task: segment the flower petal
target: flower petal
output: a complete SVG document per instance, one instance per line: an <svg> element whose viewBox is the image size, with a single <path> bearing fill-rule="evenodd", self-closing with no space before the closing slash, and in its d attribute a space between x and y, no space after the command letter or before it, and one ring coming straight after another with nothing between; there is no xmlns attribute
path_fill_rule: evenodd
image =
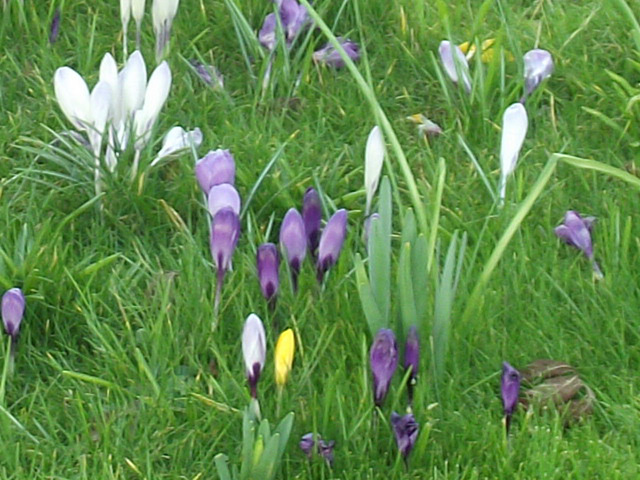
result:
<svg viewBox="0 0 640 480"><path fill-rule="evenodd" d="M89 90L85 81L76 71L68 67L62 67L57 69L54 75L54 89L57 100L63 112L76 129L81 130L87 129L91 122L91 110Z"/></svg>
<svg viewBox="0 0 640 480"><path fill-rule="evenodd" d="M384 159L385 149L383 136L380 128L376 124L371 131L368 137L365 152L365 180L366 204L365 215L369 215L372 199L377 189Z"/></svg>

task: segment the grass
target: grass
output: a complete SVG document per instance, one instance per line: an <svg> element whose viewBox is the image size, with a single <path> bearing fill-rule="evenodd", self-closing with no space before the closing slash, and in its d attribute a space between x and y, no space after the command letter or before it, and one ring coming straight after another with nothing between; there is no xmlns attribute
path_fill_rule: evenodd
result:
<svg viewBox="0 0 640 480"><path fill-rule="evenodd" d="M243 410L249 401L239 339L246 315L254 311L265 321L269 358L259 386L262 414L275 424L290 410L296 417L279 478L425 478L448 479L505 478L635 478L639 475L640 425L639 241L638 198L633 163L638 161L638 104L631 100L639 88L637 37L628 13L640 11L638 0L617 1L447 2L318 1L313 4L332 32L359 41L367 52L356 66L363 77L359 85L349 71L315 67L310 54L326 42L321 31L310 32L287 63L278 51L268 88L261 87L267 60L250 56L252 44L235 28L226 2L183 2L175 22L168 58L174 81L147 159L158 149L163 133L174 125L203 129L204 142L197 155L216 148L230 148L238 164L236 184L246 204L233 271L226 277L217 330L211 331L215 277L208 247L207 215L193 176L194 155L186 153L131 186L124 171L108 181L101 198L93 198L91 170L83 170L80 151L67 158L47 145L69 127L54 98L52 77L59 65L73 66L94 86L102 54L109 50L122 63L118 2L63 2L59 42L48 46L48 28L55 6L14 0L0 21L0 287L22 286L28 302L13 374L7 378L0 406L0 478L217 479L213 458L220 452L239 464ZM421 431L406 471L399 458L389 424L391 410L404 411L406 394L399 374L375 423L368 359L371 338L358 296L353 257L367 254L362 241L364 144L382 111L399 142L391 148L384 172L392 178L393 217L392 272L399 262L401 221L408 207L423 208L419 227L436 246L432 274L442 265L456 231L468 237L455 299L442 378L435 379L429 346L436 283L429 284L420 373L413 408ZM320 288L310 262L304 264L298 293L293 295L283 268L277 309L272 315L260 295L253 262L258 244L276 240L282 216L312 184L322 193L326 217L338 208L349 209L349 234L339 261ZM538 357L570 362L596 394L595 412L581 423L566 429L558 412L517 411L508 443L504 437L499 396L499 368L504 359L519 369ZM489 188L497 186L501 114L521 94L522 54L535 46L550 50L557 65L554 74L527 102L530 126L516 173L508 185L506 207L497 210ZM481 41L494 36L517 60L470 64L475 87L469 98L446 79L435 54L441 39ZM552 236L567 209L596 216L594 251L606 277L595 283L587 260ZM272 354L279 331L291 326L299 342L289 383L278 401ZM309 463L296 444L310 430L337 441L333 471L317 459ZM215 65L225 76L224 92L207 89L184 60L193 58ZM420 111L443 127L445 134L427 143L404 118ZM273 6L261 0L235 1L254 32ZM143 53L151 70L154 42L149 11L143 23ZM395 276L391 283L391 319L401 314ZM601 162L605 166L577 160L547 163L555 152ZM440 158L447 164L439 199ZM402 151L409 171L398 162Z"/></svg>

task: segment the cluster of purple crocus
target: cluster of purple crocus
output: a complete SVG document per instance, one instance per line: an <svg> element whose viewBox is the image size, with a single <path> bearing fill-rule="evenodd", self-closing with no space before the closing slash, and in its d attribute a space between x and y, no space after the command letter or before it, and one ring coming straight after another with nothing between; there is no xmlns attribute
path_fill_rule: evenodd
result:
<svg viewBox="0 0 640 480"><path fill-rule="evenodd" d="M419 364L419 339L416 327L412 326L408 331L405 344L403 364L405 371L409 371L408 398L409 404L408 413L402 416L393 411L391 418L391 423L398 448L405 461L408 462L408 457L417 439L419 427L412 412L413 392L417 379ZM398 350L395 336L392 330L383 328L379 330L375 337L370 353L370 361L373 378L373 386L374 402L377 407L381 408L398 364Z"/></svg>
<svg viewBox="0 0 640 480"><path fill-rule="evenodd" d="M292 46L295 40L304 29L311 24L307 9L295 0L273 0L277 7L277 12L269 13L265 18L262 26L258 34L258 39L261 44L270 51L274 50L277 44L278 26L281 25L283 37L288 48ZM330 43L326 43L322 48L313 53L313 61L336 68L342 68L345 64L339 53ZM337 37L338 41L347 54L354 62L360 58L359 46L348 38Z"/></svg>
<svg viewBox="0 0 640 480"><path fill-rule="evenodd" d="M11 354L15 355L15 348L19 336L20 328L24 313L26 303L24 294L20 288L13 288L3 293L1 305L1 313L5 331L11 338Z"/></svg>
<svg viewBox="0 0 640 480"><path fill-rule="evenodd" d="M216 313L219 305L222 286L225 274L231 268L231 259L237 243L240 231L240 197L234 185L235 179L235 162L229 150L218 150L208 153L196 163L195 170L196 178L207 199L208 210L211 217L210 249L217 274L216 292L214 306Z"/></svg>
<svg viewBox="0 0 640 480"><path fill-rule="evenodd" d="M288 262L293 290L297 290L298 278L303 262L308 252L315 261L318 281L322 281L325 274L337 261L346 236L347 224L347 211L343 209L335 211L322 230L322 207L319 194L312 186L304 193L302 214L295 208L290 208L285 215L280 228L279 241L284 256ZM257 264L258 276L262 293L273 309L279 286L279 255L274 243L264 243L257 249Z"/></svg>

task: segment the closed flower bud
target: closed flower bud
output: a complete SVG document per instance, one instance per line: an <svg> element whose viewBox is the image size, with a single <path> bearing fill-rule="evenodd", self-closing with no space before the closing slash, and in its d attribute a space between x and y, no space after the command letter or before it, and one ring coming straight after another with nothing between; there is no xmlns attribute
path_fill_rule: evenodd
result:
<svg viewBox="0 0 640 480"><path fill-rule="evenodd" d="M317 265L318 280L321 281L326 271L337 262L346 236L347 224L347 211L344 209L340 209L329 219L322 233L319 243Z"/></svg>
<svg viewBox="0 0 640 480"><path fill-rule="evenodd" d="M414 446L418 436L419 427L412 413L402 416L393 411L391 418L391 423L398 448L406 463L409 454Z"/></svg>
<svg viewBox="0 0 640 480"><path fill-rule="evenodd" d="M525 89L524 98L520 101L524 102L529 95L536 89L541 82L552 74L554 67L553 59L551 55L548 51L540 49L535 49L527 52L523 57L524 63L524 69Z"/></svg>
<svg viewBox="0 0 640 480"><path fill-rule="evenodd" d="M306 254L307 248L307 241L304 222L300 214L295 208L291 208L286 214L281 225L279 239L291 270L292 280L294 290L297 290L297 277Z"/></svg>
<svg viewBox="0 0 640 480"><path fill-rule="evenodd" d="M305 192L303 200L302 217L304 222L305 230L309 252L314 256L318 247L321 230L322 212L322 207L319 195L317 191L313 187L309 187Z"/></svg>
<svg viewBox="0 0 640 480"><path fill-rule="evenodd" d="M279 278L278 274L279 266L279 256L275 244L271 243L266 243L259 246L257 253L257 264L258 276L261 289L263 295L270 305L275 305L275 299L277 295L279 284Z"/></svg>
<svg viewBox="0 0 640 480"><path fill-rule="evenodd" d="M397 367L398 358L396 341L394 333L388 329L380 329L376 335L370 353L370 361L373 378L374 389L374 401L377 406L381 406L389 388L394 373Z"/></svg>
<svg viewBox="0 0 640 480"><path fill-rule="evenodd" d="M216 185L209 190L208 199L208 209L211 216L214 218L218 211L228 207L234 211L236 215L239 215L241 203L240 197L237 191L233 185L226 183L222 184Z"/></svg>
<svg viewBox="0 0 640 480"><path fill-rule="evenodd" d="M292 329L287 329L281 333L277 341L275 349L275 376L276 384L280 387L284 386L291 370L294 357L295 345L294 333Z"/></svg>
<svg viewBox="0 0 640 480"><path fill-rule="evenodd" d="M23 318L25 307L25 298L21 288L13 288L7 291L6 291L2 298L2 303L1 310L5 331L15 341L19 334L19 329Z"/></svg>
<svg viewBox="0 0 640 480"><path fill-rule="evenodd" d="M216 312L218 307L220 299L220 294L225 273L230 268L232 256L238 240L240 229L240 222L238 216L231 207L225 207L218 211L213 218L211 229L210 245L213 261L217 271L217 279L215 303Z"/></svg>
<svg viewBox="0 0 640 480"><path fill-rule="evenodd" d="M521 374L507 362L503 362L501 381L501 393L505 417L506 419L506 429L508 434L511 417L515 411L518 401L521 377Z"/></svg>
<svg viewBox="0 0 640 480"><path fill-rule="evenodd" d="M439 53L441 61L448 76L455 84L459 84L459 76L461 76L463 85L467 93L471 93L471 80L469 74L469 70L467 58L458 46L448 41L441 41L439 48Z"/></svg>
<svg viewBox="0 0 640 480"><path fill-rule="evenodd" d="M262 322L258 316L254 314L250 314L246 319L242 335L242 348L247 378L250 388L252 397L257 399L257 384L261 373L264 367L266 356L266 336Z"/></svg>
<svg viewBox="0 0 640 480"><path fill-rule="evenodd" d="M215 151L210 151L195 164L195 172L196 178L201 189L208 194L212 187L218 185L226 183L234 185L235 179L235 162L229 150L219 149Z"/></svg>

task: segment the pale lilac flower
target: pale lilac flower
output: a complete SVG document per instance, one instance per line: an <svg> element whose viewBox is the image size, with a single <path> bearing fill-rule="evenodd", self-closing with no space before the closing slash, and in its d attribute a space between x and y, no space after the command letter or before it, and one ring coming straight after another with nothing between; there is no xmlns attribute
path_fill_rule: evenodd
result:
<svg viewBox="0 0 640 480"><path fill-rule="evenodd" d="M554 233L568 244L582 251L585 255L592 263L595 274L599 278L603 277L599 266L595 260L593 250L593 246L591 236L592 229L595 222L595 217L582 217L578 212L570 210L566 212L563 223L555 228Z"/></svg>
<svg viewBox="0 0 640 480"><path fill-rule="evenodd" d="M222 183L224 184L215 185L209 190L208 197L208 209L211 217L215 217L217 212L227 207L230 207L236 215L239 215L241 203L240 197L234 186L228 183Z"/></svg>
<svg viewBox="0 0 640 480"><path fill-rule="evenodd" d="M271 51L275 48L276 40L276 35L277 21L275 13L269 13L265 18L262 26L258 34L258 38L261 45L262 45L270 51Z"/></svg>
<svg viewBox="0 0 640 480"><path fill-rule="evenodd" d="M548 51L540 49L533 49L524 54L524 68L525 90L524 95L521 100L523 104L526 99L538 86L541 82L552 74L554 67L553 59L551 55Z"/></svg>
<svg viewBox="0 0 640 480"><path fill-rule="evenodd" d="M13 288L3 293L1 311L5 330L7 334L11 336L12 340L15 342L19 334L19 329L23 318L25 307L25 298L21 288Z"/></svg>
<svg viewBox="0 0 640 480"><path fill-rule="evenodd" d="M258 316L252 313L247 318L244 325L242 336L242 348L245 365L246 373L252 397L257 399L257 384L261 373L265 365L266 353L266 337L262 321Z"/></svg>
<svg viewBox="0 0 640 480"><path fill-rule="evenodd" d="M471 82L467 58L457 45L452 44L448 41L441 41L439 48L439 53L441 61L449 78L457 85L459 81L459 73L462 77L462 83L467 93L471 93Z"/></svg>
<svg viewBox="0 0 640 480"><path fill-rule="evenodd" d="M376 335L370 353L370 362L374 386L374 401L376 406L380 407L386 395L397 366L398 357L396 341L393 331L386 329L380 329Z"/></svg>
<svg viewBox="0 0 640 480"><path fill-rule="evenodd" d="M220 294L225 274L229 269L231 265L231 259L237 243L240 231L240 222L237 214L232 207L224 207L213 216L211 227L210 247L214 265L217 271L217 276L216 293L214 307L217 311L220 299Z"/></svg>
<svg viewBox="0 0 640 480"><path fill-rule="evenodd" d="M341 68L345 66L345 63L339 52L335 49L331 43L327 43L324 47L314 52L312 57L315 62L324 64L331 67L337 68ZM358 60L360 56L359 47L356 43L348 39L341 37L336 37L339 43L345 51L348 57L354 62Z"/></svg>
<svg viewBox="0 0 640 480"><path fill-rule="evenodd" d="M317 269L318 280L321 281L326 271L337 262L346 236L347 224L347 211L344 209L340 209L329 219L321 235L318 248L318 257L316 265Z"/></svg>
<svg viewBox="0 0 640 480"><path fill-rule="evenodd" d="M156 59L159 60L163 56L165 47L168 44L172 28L173 21L178 9L179 4L179 0L154 0L152 7L152 15L153 27L156 38Z"/></svg>
<svg viewBox="0 0 640 480"><path fill-rule="evenodd" d="M234 185L235 179L235 162L229 150L219 149L215 151L210 151L195 164L195 173L198 184L207 195L213 186L226 183Z"/></svg>
<svg viewBox="0 0 640 480"><path fill-rule="evenodd" d="M393 411L391 418L391 423L398 448L405 461L408 462L408 456L413 448L418 437L419 427L412 413L402 416Z"/></svg>
<svg viewBox="0 0 640 480"><path fill-rule="evenodd" d="M284 31L284 35L287 45L289 47L308 22L308 13L305 7L301 5L295 0L281 0L278 4L278 13L280 21ZM266 16L258 35L259 42L266 48L271 51L274 49L277 41L277 30L278 18L275 13L271 13Z"/></svg>
<svg viewBox="0 0 640 480"><path fill-rule="evenodd" d="M279 238L281 247L283 248L291 270L292 282L295 291L297 288L297 278L303 261L306 255L307 245L307 240L303 218L295 208L291 208L286 214L281 225Z"/></svg>

